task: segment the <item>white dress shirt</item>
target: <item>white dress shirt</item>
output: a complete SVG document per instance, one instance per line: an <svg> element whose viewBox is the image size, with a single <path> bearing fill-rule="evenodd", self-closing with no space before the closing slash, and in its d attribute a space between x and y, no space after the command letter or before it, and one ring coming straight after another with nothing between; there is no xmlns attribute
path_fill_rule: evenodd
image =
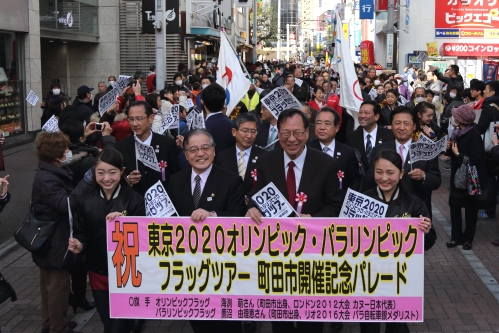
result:
<svg viewBox="0 0 499 333"><path fill-rule="evenodd" d="M335 153L335 141L333 138L333 141L327 146L325 145L321 142L319 142L321 147L321 150L324 151L324 147L328 147L330 149L326 153L332 157L334 157Z"/></svg>
<svg viewBox="0 0 499 333"><path fill-rule="evenodd" d="M412 138L403 145L405 149L404 152L404 166L406 162L409 155L408 154L410 147L410 146L412 142ZM400 149L401 143L400 143L396 140L395 139L396 149L397 153L400 154Z"/></svg>
<svg viewBox="0 0 499 333"><path fill-rule="evenodd" d="M137 138L136 134L134 134L135 138L143 144L146 145L150 146L151 144L152 139L153 135L152 136L152 131L151 131L149 136L148 137L145 141L142 141L138 138Z"/></svg>
<svg viewBox="0 0 499 333"><path fill-rule="evenodd" d="M212 165L210 165L203 173L199 174L200 178L201 178L200 182L201 194L203 193L204 187L206 183L208 177L212 169ZM196 184L196 182L195 178L198 174L192 168L191 177L191 192L193 195ZM200 201L202 200L200 197Z"/></svg>
<svg viewBox="0 0 499 333"><path fill-rule="evenodd" d="M284 154L285 177L287 177L288 167L288 162L293 161L295 164L294 168L296 184L296 190L298 191L301 178L304 166L305 159L307 151L307 147L305 146L304 150L301 155L297 158L295 160L291 160L285 151L283 152Z"/></svg>
<svg viewBox="0 0 499 333"><path fill-rule="evenodd" d="M376 144L376 139L378 126L376 124L376 126L369 134L364 128L363 130L364 144L364 148L368 147L367 146L367 135L370 134L371 136L370 140L371 142L372 148L374 148Z"/></svg>
<svg viewBox="0 0 499 333"><path fill-rule="evenodd" d="M245 168L247 168L247 166L249 159L249 155L250 157L252 147L248 148L249 149L244 150L245 154L244 156ZM238 162L240 157L239 154L242 151L236 146L236 163Z"/></svg>
<svg viewBox="0 0 499 333"><path fill-rule="evenodd" d="M218 111L220 112L214 112L207 115L205 121L206 122L210 116L211 117L213 115L222 113L222 111Z"/></svg>

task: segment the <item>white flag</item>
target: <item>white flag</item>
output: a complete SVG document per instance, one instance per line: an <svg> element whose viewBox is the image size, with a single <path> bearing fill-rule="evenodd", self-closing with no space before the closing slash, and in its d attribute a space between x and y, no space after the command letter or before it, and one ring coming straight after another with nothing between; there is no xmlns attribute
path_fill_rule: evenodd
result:
<svg viewBox="0 0 499 333"><path fill-rule="evenodd" d="M234 108L245 95L248 91L251 83L244 72L233 48L224 31L220 31L220 48L218 61L217 78L216 83L223 87L226 91L226 104L227 110L226 114L228 118Z"/></svg>
<svg viewBox="0 0 499 333"><path fill-rule="evenodd" d="M355 70L353 61L351 57L349 45L345 37L339 12L336 10L335 18L336 24L336 40L333 59L334 58L335 65L332 68L336 68L339 73L341 82L340 89L340 106L344 107L354 120L354 129L358 128L358 113L363 99L358 79Z"/></svg>

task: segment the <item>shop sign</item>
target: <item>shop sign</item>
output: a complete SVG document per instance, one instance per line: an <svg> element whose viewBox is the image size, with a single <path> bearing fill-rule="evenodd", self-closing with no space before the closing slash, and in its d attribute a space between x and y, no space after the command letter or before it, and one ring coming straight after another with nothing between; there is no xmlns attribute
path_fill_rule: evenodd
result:
<svg viewBox="0 0 499 333"><path fill-rule="evenodd" d="M481 43L443 43L443 55L446 56L496 56L499 52L499 44Z"/></svg>
<svg viewBox="0 0 499 333"><path fill-rule="evenodd" d="M166 33L171 34L180 33L179 22L179 0L167 0L166 3L165 13L166 25ZM149 34L155 34L156 31L154 27L154 23L156 19L155 15L156 7L156 0L142 0L142 33Z"/></svg>
<svg viewBox="0 0 499 333"><path fill-rule="evenodd" d="M484 36L484 31L483 29L479 30L473 29L461 29L460 32L460 37L465 38L483 38Z"/></svg>
<svg viewBox="0 0 499 333"><path fill-rule="evenodd" d="M499 12L496 0L440 0L435 2L435 26L436 30L443 29L452 29L461 28L461 37L483 37L484 33L482 29L492 28L499 29ZM473 29L481 29L481 35L473 35ZM462 28L465 28L464 33Z"/></svg>
<svg viewBox="0 0 499 333"><path fill-rule="evenodd" d="M388 0L377 0L376 3L376 11L387 11L388 9ZM397 6L398 1L396 0L394 2L394 5ZM397 8L397 7L395 7L395 10L396 12Z"/></svg>
<svg viewBox="0 0 499 333"><path fill-rule="evenodd" d="M359 9L360 9L359 14L359 19L367 19L371 20L374 19L374 0L360 0Z"/></svg>
<svg viewBox="0 0 499 333"><path fill-rule="evenodd" d="M460 29L435 29L435 37L438 38L459 38L460 34Z"/></svg>
<svg viewBox="0 0 499 333"><path fill-rule="evenodd" d="M43 22L51 22L56 21L60 24L61 24L70 28L73 26L74 21L73 17L72 12L69 12L58 17L59 11L56 11L52 13L55 15L41 15L40 17L40 21Z"/></svg>

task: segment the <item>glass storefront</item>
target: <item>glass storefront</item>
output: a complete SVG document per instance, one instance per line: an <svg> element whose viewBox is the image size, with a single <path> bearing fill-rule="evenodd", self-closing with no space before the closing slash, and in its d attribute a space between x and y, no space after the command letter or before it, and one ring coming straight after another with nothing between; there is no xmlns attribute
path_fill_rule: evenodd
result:
<svg viewBox="0 0 499 333"><path fill-rule="evenodd" d="M98 27L98 0L40 0L40 29L53 29L61 31L97 35L99 34Z"/></svg>
<svg viewBox="0 0 499 333"><path fill-rule="evenodd" d="M23 65L24 58L23 49L24 42L20 33L8 32L0 30L0 131L4 133L5 137L25 132L24 109L25 111L25 99Z"/></svg>

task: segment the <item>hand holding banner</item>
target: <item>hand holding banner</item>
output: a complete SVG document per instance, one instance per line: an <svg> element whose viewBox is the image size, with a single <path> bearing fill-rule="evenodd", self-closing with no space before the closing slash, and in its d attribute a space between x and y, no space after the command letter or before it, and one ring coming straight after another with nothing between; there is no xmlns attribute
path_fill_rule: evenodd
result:
<svg viewBox="0 0 499 333"><path fill-rule="evenodd" d="M258 207L265 217L286 217L294 212L298 215L288 201L277 188L272 182L271 182L254 195L253 194L252 199L258 206Z"/></svg>
<svg viewBox="0 0 499 333"><path fill-rule="evenodd" d="M352 218L384 218L388 209L388 205L381 202L363 194L352 190L348 188L341 210L339 217Z"/></svg>
<svg viewBox="0 0 499 333"><path fill-rule="evenodd" d="M160 181L149 188L145 195L146 216L163 217L169 217L174 214L178 214L165 189Z"/></svg>
<svg viewBox="0 0 499 333"><path fill-rule="evenodd" d="M162 134L163 133L167 130L173 128L175 128L179 126L179 113L180 107L178 104L174 105L173 105L170 111L163 121L162 125L161 126L158 131L158 133Z"/></svg>
<svg viewBox="0 0 499 333"><path fill-rule="evenodd" d="M447 136L446 136L436 142L430 141L432 142L427 142L425 139L420 142L415 142L411 143L410 148L410 157L411 163L422 160L430 160L437 157L440 153L446 151L447 140Z"/></svg>
<svg viewBox="0 0 499 333"><path fill-rule="evenodd" d="M117 98L122 92L128 84L131 79L131 76L120 76L118 82L114 85L113 89L99 99L99 112L101 116L114 104Z"/></svg>

